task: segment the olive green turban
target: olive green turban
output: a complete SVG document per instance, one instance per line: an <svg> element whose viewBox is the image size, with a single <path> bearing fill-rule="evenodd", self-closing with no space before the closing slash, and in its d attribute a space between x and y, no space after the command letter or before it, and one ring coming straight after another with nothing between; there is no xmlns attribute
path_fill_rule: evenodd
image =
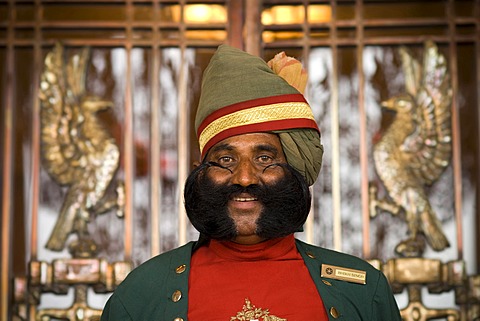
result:
<svg viewBox="0 0 480 321"><path fill-rule="evenodd" d="M319 130L310 107L302 94L294 86L298 88L304 86L306 82L306 74L297 60L284 56L280 56L279 63L271 62L267 63L262 59L235 48L225 45L220 45L215 53L205 71L203 77L200 99L195 121L195 125L201 153L203 158L211 147L222 140L240 134L259 132L272 132L278 134L288 163L303 175L309 185L313 185L318 176L321 167L323 152ZM285 70L291 76L285 76Z"/></svg>

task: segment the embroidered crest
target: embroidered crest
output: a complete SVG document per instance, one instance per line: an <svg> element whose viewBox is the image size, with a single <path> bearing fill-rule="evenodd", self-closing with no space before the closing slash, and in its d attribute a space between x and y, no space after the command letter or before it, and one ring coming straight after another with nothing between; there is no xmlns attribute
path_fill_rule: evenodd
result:
<svg viewBox="0 0 480 321"><path fill-rule="evenodd" d="M242 311L237 313L236 317L231 317L230 321L287 321L287 319L280 318L275 316L271 315L268 309L264 309L258 308L254 305L251 302L247 297L246 299Z"/></svg>

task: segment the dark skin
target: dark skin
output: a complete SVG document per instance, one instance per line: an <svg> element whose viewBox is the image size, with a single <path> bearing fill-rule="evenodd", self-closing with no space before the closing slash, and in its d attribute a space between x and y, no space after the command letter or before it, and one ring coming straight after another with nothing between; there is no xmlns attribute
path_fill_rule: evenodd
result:
<svg viewBox="0 0 480 321"><path fill-rule="evenodd" d="M207 174L212 181L218 184L234 184L244 186L263 184L267 185L275 183L285 176L283 169L279 167L264 171L267 166L286 162L281 143L277 135L268 133L251 133L231 137L219 142L210 149L204 161L217 163L220 167L211 167ZM251 245L259 243L266 240L256 234L257 226L257 221L263 211L263 205L254 197L246 193L232 197L228 202L228 212L235 224L237 235L232 241L240 244Z"/></svg>

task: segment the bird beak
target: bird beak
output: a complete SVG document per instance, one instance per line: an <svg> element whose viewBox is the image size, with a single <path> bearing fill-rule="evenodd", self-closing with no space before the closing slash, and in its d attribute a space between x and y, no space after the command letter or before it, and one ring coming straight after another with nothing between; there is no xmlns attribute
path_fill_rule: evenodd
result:
<svg viewBox="0 0 480 321"><path fill-rule="evenodd" d="M381 107L388 109L394 109L394 99L392 98L381 102Z"/></svg>

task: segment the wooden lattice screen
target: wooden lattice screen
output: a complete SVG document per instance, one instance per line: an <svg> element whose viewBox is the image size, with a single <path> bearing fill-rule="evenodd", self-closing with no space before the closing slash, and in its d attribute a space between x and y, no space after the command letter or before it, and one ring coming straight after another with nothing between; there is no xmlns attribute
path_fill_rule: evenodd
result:
<svg viewBox="0 0 480 321"><path fill-rule="evenodd" d="M398 48L403 45L411 49L415 57L421 59L426 39L433 41L445 57L451 78L452 102L452 155L450 164L440 179L427 189L432 206L436 209L451 246L445 251L437 252L427 248L423 256L428 260L442 260L446 270L457 267L447 262L464 262L469 275L479 274L480 261L479 161L480 59L480 4L478 0L404 1L334 0L330 1L220 0L196 1L150 0L103 1L43 0L1 0L0 15L1 179L1 320L33 319L40 311L61 310L56 304L69 291L65 283L40 279L47 269L56 269L53 261L68 267L76 266L66 248L57 252L44 248L66 194L66 189L49 176L42 161L41 120L41 76L47 55L57 43L64 48L65 57L77 56L86 45L90 48L85 83L86 91L113 103L113 108L99 114L100 119L114 139L120 151L119 167L114 179L124 184L123 217L119 218L111 211L92 219L88 228L98 249L91 264L98 264L98 279L82 283L99 285L96 292L110 292L124 272L152 256L196 238L197 234L186 219L181 198L183 183L198 155L193 123L202 73L217 45L227 43L268 59L282 51L301 60L310 73L307 96L320 127L326 152L320 177L313 188L314 206L304 232L300 237L312 243L347 252L381 263L395 257L394 247L407 233L403 219L382 213L372 219L370 185L375 184L384 192L373 163L373 144L392 121L393 117L381 112L380 102L404 91L405 85ZM450 308L460 304L459 315L463 321L478 317L480 308L473 308L451 297L439 300ZM99 295L92 312L101 309L106 296ZM75 294L79 303L87 288L77 286ZM474 304L478 304L478 294L465 294ZM401 308L407 305L404 293L398 296ZM64 301L67 306L73 301L71 292ZM463 290L479 289L477 284Z"/></svg>

